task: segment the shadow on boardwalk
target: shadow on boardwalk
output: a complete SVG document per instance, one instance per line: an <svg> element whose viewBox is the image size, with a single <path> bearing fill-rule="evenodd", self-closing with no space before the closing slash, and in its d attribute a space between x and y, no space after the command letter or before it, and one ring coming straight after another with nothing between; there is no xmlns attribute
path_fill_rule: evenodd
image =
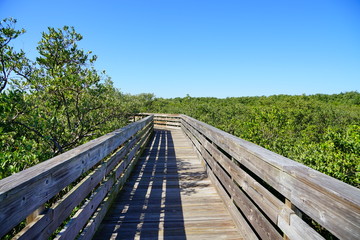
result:
<svg viewBox="0 0 360 240"><path fill-rule="evenodd" d="M186 239L180 189L178 166L174 149L174 145L171 132L166 130L156 130L153 138L143 156L139 161L131 177L115 201L94 239L156 239L160 238L167 239Z"/></svg>

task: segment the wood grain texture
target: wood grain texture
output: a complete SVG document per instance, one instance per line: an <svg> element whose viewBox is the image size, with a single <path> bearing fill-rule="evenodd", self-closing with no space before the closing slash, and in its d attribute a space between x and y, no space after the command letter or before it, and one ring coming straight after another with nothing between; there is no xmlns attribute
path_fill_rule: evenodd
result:
<svg viewBox="0 0 360 240"><path fill-rule="evenodd" d="M77 213L71 218L69 222L57 236L55 239L74 239L88 222L97 209L99 205L103 202L103 200L108 194L113 192L112 189L114 188L118 189L120 187L119 185L124 183L128 177L141 152L140 150L143 146L147 140L150 134L152 128L146 128L146 127L138 133L138 134L132 138L136 140L136 144L129 151L126 157L113 169L112 174L108 175L106 180L102 182L98 188L94 189L94 193L92 195L85 203ZM122 179L117 180L122 175ZM131 139L130 143L133 141Z"/></svg>
<svg viewBox="0 0 360 240"><path fill-rule="evenodd" d="M100 165L92 172L83 179L66 194L63 198L59 200L50 208L30 225L25 228L15 236L15 239L48 239L51 234L57 229L70 214L76 206L80 204L85 198L111 171L115 171L115 178L117 179L128 165L128 160L124 158L127 153L137 145L141 145L151 134L152 128L149 124L147 126L126 143L107 160Z"/></svg>
<svg viewBox="0 0 360 240"><path fill-rule="evenodd" d="M52 233L69 215L74 207L86 199L80 209L55 239L91 239L96 232L96 239L118 238L125 239L259 239L280 239L283 233L287 239L324 239L302 220L300 210L319 223L340 239L360 239L360 190L256 145L233 136L188 116L175 114L141 114L141 120L31 168L0 181L0 237L66 186L90 169L89 175L83 179L57 203L41 212L17 235L14 239L47 239ZM154 123L157 128L151 141L146 145L152 134ZM105 160L101 160L111 153Z"/></svg>
<svg viewBox="0 0 360 240"><path fill-rule="evenodd" d="M157 129L154 136L134 170L132 175L120 193L111 209L103 221L94 239L108 239L112 238L127 239L139 238L144 239L243 239L217 192L208 178L191 144L181 130L167 129Z"/></svg>
<svg viewBox="0 0 360 240"><path fill-rule="evenodd" d="M0 180L0 236L4 235L30 214L55 195L65 187L70 184L85 172L91 168L106 156L124 143L142 129L147 126L152 122L153 117L150 116L139 121L89 142L65 153L37 165L4 179ZM47 216L39 215L38 221L42 216L46 220L53 212L52 208L46 212Z"/></svg>
<svg viewBox="0 0 360 240"><path fill-rule="evenodd" d="M200 152L196 149L197 154L200 160L201 158L203 166L204 167L207 174L207 175L212 182L216 189L219 195L222 199L226 208L227 208L231 215L235 223L239 230L242 234L245 240L246 239L258 239L258 238L248 223L238 210L228 193L225 191L223 186L218 179L214 174L206 161L202 156ZM190 141L195 141L195 140L193 136L187 128L185 128L182 124L182 128L185 133L189 138L189 139L193 139Z"/></svg>
<svg viewBox="0 0 360 240"><path fill-rule="evenodd" d="M137 117L143 117L151 115L154 117L154 125L160 127L177 128L181 127L180 120L180 115L178 114L168 114L150 113L141 113L134 116Z"/></svg>
<svg viewBox="0 0 360 240"><path fill-rule="evenodd" d="M240 164L244 166L255 175L263 180L289 200L298 208L324 227L336 236L343 239L360 239L360 190L342 182L275 153L267 150L259 146L238 138L197 120L184 115L181 115L182 121L185 122L213 144L215 144ZM304 225L298 224L291 227L298 228L296 232L301 232ZM285 232L290 230L288 227L281 229ZM273 220L275 216L273 211L270 215ZM277 221L276 225L285 227L284 226ZM302 231L307 232L308 227ZM268 209L276 210L272 207Z"/></svg>
<svg viewBox="0 0 360 240"><path fill-rule="evenodd" d="M199 150L207 163L214 170L212 170L217 176L216 172L224 170L229 174L236 185L233 184L227 177L226 174L222 174L215 179L218 180L219 178L223 185L215 184L219 187L219 192L224 185L226 190L231 193L231 196L236 204L248 220L252 222L260 237L268 239L275 239L281 237L271 226L259 211L264 212L266 216L272 220L272 224L278 224L278 221L281 221L280 228L284 233L292 236L292 238L299 239L306 237L310 237L312 239L323 239L315 231L298 217L296 219L298 224L290 224L290 215L295 213L289 208L285 209L284 203L273 195L264 187L226 156L198 132L185 122L182 122L183 130L196 137L194 144ZM285 210L288 214L288 225L283 224L283 213ZM216 162L223 168L216 168ZM252 202L259 206L259 210L257 208ZM237 186L241 187L242 192ZM241 215L234 218L242 217ZM221 180L225 178L228 180ZM247 194L245 195L242 191L243 191Z"/></svg>
<svg viewBox="0 0 360 240"><path fill-rule="evenodd" d="M203 145L207 140L201 136L197 134L197 138L200 139L199 145L200 147L199 151L202 156L205 160L210 166L213 173L220 182L230 198L234 200L234 202L241 210L244 216L246 216L247 220L252 223L252 227L256 230L257 234L263 239L282 239L282 237L279 233L260 211L249 198L248 196L244 194L231 178L221 165L214 159Z"/></svg>

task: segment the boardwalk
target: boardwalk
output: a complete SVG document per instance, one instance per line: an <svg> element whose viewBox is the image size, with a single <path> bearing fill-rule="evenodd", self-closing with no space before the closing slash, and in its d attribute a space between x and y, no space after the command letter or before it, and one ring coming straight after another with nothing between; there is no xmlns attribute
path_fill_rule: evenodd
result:
<svg viewBox="0 0 360 240"><path fill-rule="evenodd" d="M182 131L175 129L156 129L153 138L149 143L147 148L137 165L131 177L117 198L114 204L103 221L94 239L213 239L242 239L231 217L210 181L206 176L205 172L191 144Z"/></svg>
<svg viewBox="0 0 360 240"><path fill-rule="evenodd" d="M164 114L142 114L143 118L122 128L81 145L67 152L0 180L0 239L10 233L15 235L14 239L48 239L57 234L54 239L169 239L279 239L326 239L312 228L314 222L327 229L326 238L353 239L360 239L360 190L356 188L268 150L222 131L214 127L186 115ZM157 128L153 131L154 125L168 126L168 128ZM197 157L196 151L201 152L201 162ZM26 226L22 229L15 226L21 226L26 219ZM201 167L206 165L206 171Z"/></svg>

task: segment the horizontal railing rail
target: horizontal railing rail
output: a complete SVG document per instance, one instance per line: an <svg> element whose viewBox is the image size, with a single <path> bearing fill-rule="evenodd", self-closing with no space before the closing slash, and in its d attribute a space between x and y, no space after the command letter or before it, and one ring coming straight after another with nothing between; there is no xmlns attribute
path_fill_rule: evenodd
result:
<svg viewBox="0 0 360 240"><path fill-rule="evenodd" d="M315 221L334 235L341 239L360 239L360 190L347 184L254 144L238 138L188 116L181 115L181 127L193 143L199 155L204 161L207 172L227 206L237 224L247 239L281 239L285 238L296 239L323 239L323 237L309 225L308 221Z"/></svg>
<svg viewBox="0 0 360 240"><path fill-rule="evenodd" d="M4 179L0 180L0 237L5 235L28 217L27 225L15 235L15 239L48 239L51 235L58 239L72 239L77 236L81 239L89 239L95 232L112 201L128 177L150 136L153 128L153 116L148 116L125 127L91 141L76 148Z"/></svg>
<svg viewBox="0 0 360 240"><path fill-rule="evenodd" d="M136 114L134 118L137 119L137 117L143 117L151 115L155 116L154 117L154 125L156 126L173 127L178 128L181 126L180 119L180 114L169 114L145 113Z"/></svg>
<svg viewBox="0 0 360 240"><path fill-rule="evenodd" d="M36 212L21 231L16 234L15 239L46 239L50 236L60 239L71 239L77 236L80 239L90 239L95 232L110 206L112 201L119 191L129 175L151 134L153 126L181 128L192 142L210 178L213 182L239 229L247 239L325 239L313 227L312 221L318 223L339 239L360 239L360 190L294 161L224 132L216 128L185 115L171 114L138 114L133 120L140 120L121 129L92 141L63 154L0 181L0 236L4 235L31 214ZM68 190L64 193L64 188Z"/></svg>

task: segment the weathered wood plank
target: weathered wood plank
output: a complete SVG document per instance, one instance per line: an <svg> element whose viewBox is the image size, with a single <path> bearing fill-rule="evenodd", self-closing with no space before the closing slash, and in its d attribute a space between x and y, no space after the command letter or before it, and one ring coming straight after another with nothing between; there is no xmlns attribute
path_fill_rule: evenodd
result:
<svg viewBox="0 0 360 240"><path fill-rule="evenodd" d="M92 214L96 211L97 207L103 200L108 193L113 187L117 178L119 178L122 173L125 179L122 179L118 182L123 184L126 180L133 167L134 163L131 164L131 162L136 162L137 158L140 154L138 150L144 145L144 143L150 134L150 129L146 129L137 134L139 135L134 138L139 140L129 152L128 156L113 170L113 174L96 190L92 197L83 206L75 215L65 227L58 235L56 239L72 239L79 234L80 230L83 228L90 218ZM119 186L115 186L115 188L119 188ZM145 137L142 136L145 135Z"/></svg>
<svg viewBox="0 0 360 240"><path fill-rule="evenodd" d="M251 223L253 227L257 232L261 238L266 239L282 239L282 237L277 231L267 220L262 214L259 210L252 202L238 187L219 165L214 160L210 154L204 149L203 145L201 151L202 156L206 159L208 163L211 162L212 167L212 171L219 180L226 190L230 195L233 200Z"/></svg>
<svg viewBox="0 0 360 240"><path fill-rule="evenodd" d="M72 150L4 179L0 180L0 223L2 227L0 229L0 236L4 235L13 227L25 218L32 212L56 194L63 188L72 182L82 174L99 162L100 160L126 141L126 140L152 121L152 115L137 122L87 143Z"/></svg>
<svg viewBox="0 0 360 240"><path fill-rule="evenodd" d="M95 213L88 221L86 226L79 237L79 239L91 239L95 233L108 210L112 203L115 197L118 193L128 178L140 156L145 146L148 142L152 133L152 127L145 132L141 133L141 139L138 144L140 151L137 151L137 154L131 158L131 160L128 156L128 160L130 159L130 163L126 165L125 172L122 166L115 169L115 179L119 178L115 184L115 186L111 188L111 190L104 200L102 202L99 208L97 208ZM119 169L123 169L120 173Z"/></svg>
<svg viewBox="0 0 360 240"><path fill-rule="evenodd" d="M149 125L142 130L136 136L117 152L113 155L93 172L88 175L60 200L45 214L40 217L35 223L28 227L27 227L15 236L16 239L31 239L35 237L38 239L47 239L62 223L69 215L72 211L74 207L78 205L99 183L114 167L114 163L119 162L136 143L142 144L141 140L145 134L149 136L151 129ZM116 172L115 176L118 177L128 164L126 161L122 161L114 170ZM47 221L41 221L42 218L47 219Z"/></svg>
<svg viewBox="0 0 360 240"><path fill-rule="evenodd" d="M224 189L223 186L213 172L209 167L210 165L202 155L200 151L201 147L198 139L202 139L198 134L196 139L193 135L197 133L193 131L192 127L182 120L182 129L187 136L193 143L196 150L198 156L202 161L204 167L208 177L210 178L216 189L230 213L236 225L244 237L244 239L258 239L258 238L252 229L234 204L231 198L228 194Z"/></svg>
<svg viewBox="0 0 360 240"><path fill-rule="evenodd" d="M140 158L139 164L120 193L109 213L102 222L95 239L106 239L120 237L126 239L137 237L155 239L166 237L170 239L195 239L199 238L242 239L231 217L210 181L206 179L206 174L201 167L201 163L197 158L191 144L186 139L182 131L161 129L157 131L148 148L144 151L145 157Z"/></svg>
<svg viewBox="0 0 360 240"><path fill-rule="evenodd" d="M313 229L308 226L298 215L296 215L294 211L287 206L285 204L282 210L281 209L281 214L279 215L277 224L283 231L286 235L288 239L297 240L303 240L310 239L323 240L324 238L320 235Z"/></svg>
<svg viewBox="0 0 360 240"><path fill-rule="evenodd" d="M213 157L227 172L233 179L242 189L265 213L272 221L272 222L276 224L279 212L283 205L281 201L273 195L264 187L237 165L222 153L218 150L211 144L206 142L203 144Z"/></svg>
<svg viewBox="0 0 360 240"><path fill-rule="evenodd" d="M73 239L79 234L80 230L84 227L88 220L101 202L105 197L108 191L110 190L114 183L114 178L110 178L103 183L101 185L92 195L75 215L71 218L69 222L59 234L54 239Z"/></svg>
<svg viewBox="0 0 360 240"><path fill-rule="evenodd" d="M245 240L246 239L258 239L258 238L251 227L250 227L248 223L245 219L241 214L231 199L225 191L219 181L214 174L210 169L207 169L207 174L214 184L219 194L223 200L230 213L232 216L235 223L243 235Z"/></svg>
<svg viewBox="0 0 360 240"><path fill-rule="evenodd" d="M256 229L258 233L262 238L273 239L282 239L281 235L273 227L262 214L258 209L238 187L232 180L228 175L232 175L228 172L227 173L222 169L240 168L228 159L210 143L194 129L190 130L195 137L201 142L200 151L201 154L208 164L210 164L213 173L215 174L232 198L237 205L252 224L252 226ZM277 220L278 209L275 209L275 216L273 216L274 222L275 224ZM191 129L191 126L184 122L184 126ZM281 202L277 199L278 206L281 207Z"/></svg>
<svg viewBox="0 0 360 240"><path fill-rule="evenodd" d="M111 189L111 191L108 196L104 199L94 214L90 219L78 238L79 240L82 239L92 239L93 236L97 230L100 225L102 220L105 216L113 201L120 190L123 184L119 184L124 182L122 177L121 177L116 185L120 187L115 187Z"/></svg>
<svg viewBox="0 0 360 240"><path fill-rule="evenodd" d="M70 214L75 207L94 189L104 177L105 173L106 165L100 166L92 173L87 176L80 182L61 199L56 203L48 210L46 214L42 215L41 218L30 227L32 228L24 229L14 238L21 239L32 239L31 236L35 236L39 239L47 239L62 223ZM42 218L51 220L45 221L41 221Z"/></svg>
<svg viewBox="0 0 360 240"><path fill-rule="evenodd" d="M59 234L55 239L71 239L75 238L83 227L88 221L91 216L96 210L98 205L102 202L106 195L111 189L114 183L114 178L110 177L103 185L98 188L95 193L93 197L87 202L84 205L70 221L70 222ZM127 162L131 162L131 160L136 161L134 158L138 150L143 143L143 141L139 141L134 148L130 151L129 155L126 160ZM124 178L120 179L119 184L123 184L128 176L132 169L134 163L127 167L125 171ZM123 173L124 167L123 169L123 164L120 163L117 169L114 170L115 174L114 175L115 178L119 176ZM118 171L119 168L122 171ZM119 186L115 187L119 189Z"/></svg>
<svg viewBox="0 0 360 240"><path fill-rule="evenodd" d="M335 235L341 238L348 239L360 238L360 226L357 221L360 217L360 190L309 168L301 164L269 151L256 145L235 137L220 130L191 118L183 115L182 119L199 131L238 161L281 193L309 216L322 225Z"/></svg>
<svg viewBox="0 0 360 240"><path fill-rule="evenodd" d="M31 214L26 218L26 223L27 225L34 221L37 217L43 213L45 209L45 205L42 205Z"/></svg>
<svg viewBox="0 0 360 240"><path fill-rule="evenodd" d="M103 147L99 149L90 144L88 148L65 156L65 164L53 160L56 165L42 164L41 168L27 170L27 174L38 173L41 169L46 172L36 178L15 177L21 187L17 188L13 186L4 187L4 182L0 180L0 211L2 202L21 197L20 206L29 208L29 201L38 200L42 203L56 193L50 187L82 173L96 164L105 156L120 146L118 150L91 174L96 181L92 182L86 178L53 207L44 211L16 237L22 239L45 239L63 220L76 205L106 176L110 174L58 236L58 238L74 238L86 224L80 239L90 239L98 228L112 200L125 183L152 131L151 118L163 128L158 130L159 134L146 150L147 157L141 159L144 167L136 167L136 171L141 171L137 178L132 177L123 190L130 193L132 205L124 205L125 195L116 201L118 211L124 211L121 216L126 216L127 221L122 223L123 237L133 237L134 222L141 223L143 234L150 238L168 235L170 228L175 232L172 237L181 239L186 232L188 238L218 237L230 239L241 239L234 229L230 230L230 219L218 200L214 200L214 196L221 196L237 227L246 239L257 239L254 229L261 238L279 239L280 235L270 222L277 225L290 239L323 238L307 225L287 204L281 201L260 183L256 179L260 178L279 192L293 204L329 230L335 235L344 239L360 238L360 225L359 190L286 158L226 133L204 123L183 115L159 115L155 114L122 131L117 137L113 136L99 140ZM202 179L206 174L210 177L219 195L209 187L209 182ZM194 151L189 150L192 145L202 161L194 165ZM200 223L215 222L224 228L220 230ZM34 198L31 191L24 190L25 186L33 190L41 190ZM180 128L184 131L169 131L166 126ZM176 222L182 222L182 227L170 227ZM138 221L143 213L149 221ZM205 171L199 173L200 163L205 167ZM192 144L185 143L184 136L188 137ZM109 229L109 217L104 228ZM213 215L211 209L216 209L217 215ZM130 207L132 215L126 213ZM148 203L144 209L144 201ZM15 206L9 205L12 210ZM153 165L148 164L153 161Z"/></svg>
<svg viewBox="0 0 360 240"><path fill-rule="evenodd" d="M149 122L144 128L143 130L139 131L139 132L136 136L129 140L129 142L125 143L124 146L111 156L109 160L107 160L107 164L106 175L111 171L112 171L116 164L118 164L119 161L123 159L130 149L133 148L136 143L145 135L150 132L152 132L152 128L153 126L152 122Z"/></svg>

